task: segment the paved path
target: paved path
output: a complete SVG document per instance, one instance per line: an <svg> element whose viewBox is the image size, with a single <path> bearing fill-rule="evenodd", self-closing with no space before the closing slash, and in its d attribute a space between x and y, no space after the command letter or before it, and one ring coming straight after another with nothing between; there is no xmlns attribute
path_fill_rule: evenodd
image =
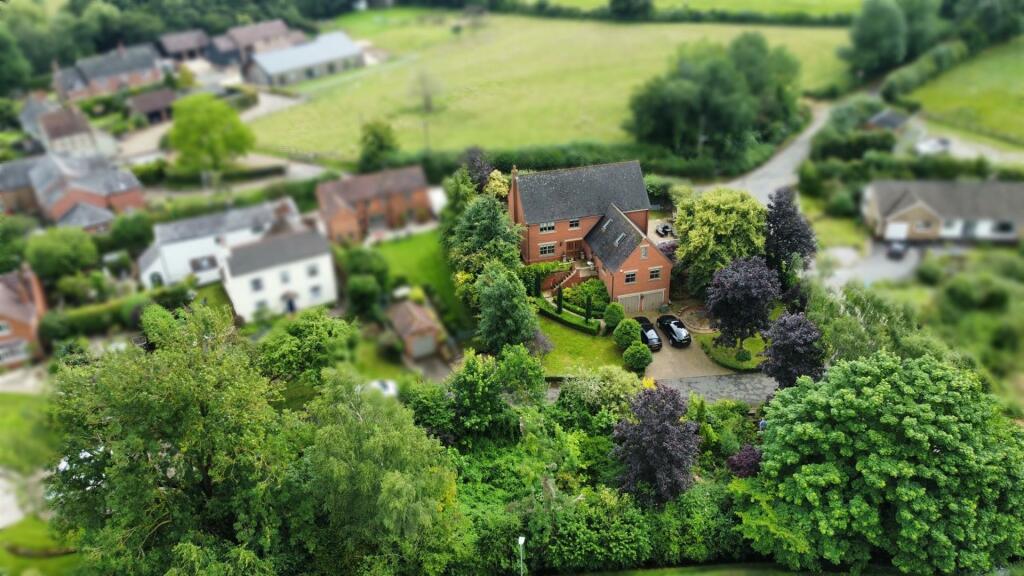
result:
<svg viewBox="0 0 1024 576"><path fill-rule="evenodd" d="M0 393L32 394L33 395L41 394L44 390L47 376L47 372L44 365L14 369L0 374Z"/></svg>
<svg viewBox="0 0 1024 576"><path fill-rule="evenodd" d="M898 281L911 278L922 258L923 249L919 247L911 247L902 260L894 260L887 257L885 246L878 242L872 242L868 255L864 257L856 256L857 259L844 263L840 263L826 280L826 285L833 288L838 288L855 279L866 285L881 281Z"/></svg>
<svg viewBox="0 0 1024 576"><path fill-rule="evenodd" d="M816 133L824 127L832 106L822 103L812 105L812 120L808 127L796 138L790 142L772 157L768 162L751 172L731 181L702 187L706 189L720 187L734 188L748 191L762 203L767 204L771 194L781 187L797 184L799 167L810 154L811 141Z"/></svg>
<svg viewBox="0 0 1024 576"><path fill-rule="evenodd" d="M723 375L667 379L659 379L655 382L660 386L666 386L678 390L685 398L692 392L699 394L709 402L725 399L737 400L752 405L762 404L776 390L776 384L773 379L760 373L744 373Z"/></svg>

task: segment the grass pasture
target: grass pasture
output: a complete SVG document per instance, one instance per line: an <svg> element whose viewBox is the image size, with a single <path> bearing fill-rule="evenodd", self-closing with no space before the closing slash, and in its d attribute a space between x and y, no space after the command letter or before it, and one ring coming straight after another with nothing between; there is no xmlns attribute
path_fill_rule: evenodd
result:
<svg viewBox="0 0 1024 576"><path fill-rule="evenodd" d="M909 98L919 103L928 119L964 131L1008 142L1017 146L1024 146L1024 75L1024 37L987 50L947 72L910 94Z"/></svg>
<svg viewBox="0 0 1024 576"><path fill-rule="evenodd" d="M816 16L839 14L851 14L859 11L861 0L775 0L771 1L761 0L654 0L655 10L688 9L702 11L743 12L767 14L791 14L800 13ZM607 6L609 2L602 0L550 0L552 5L570 6L588 10Z"/></svg>
<svg viewBox="0 0 1024 576"><path fill-rule="evenodd" d="M314 80L293 87L311 101L254 122L259 145L267 149L281 148L338 155L348 161L357 156L360 126L368 120L384 119L393 125L403 150L423 149L429 129L429 145L436 149L460 149L473 144L489 147L512 147L587 141L615 142L629 139L622 126L628 112L628 100L637 86L665 70L680 43L702 41L727 42L745 30L761 30L770 43L785 45L802 61L804 87L819 88L842 79L845 71L835 51L848 40L846 30L834 28L759 27L710 24L630 24L490 15L481 29L463 28L459 34L452 33L455 17L443 12L406 9L348 15L325 26L350 31L355 38L371 40L375 46L393 53L390 61L353 72ZM425 73L437 87L436 109L425 124L412 85Z"/></svg>

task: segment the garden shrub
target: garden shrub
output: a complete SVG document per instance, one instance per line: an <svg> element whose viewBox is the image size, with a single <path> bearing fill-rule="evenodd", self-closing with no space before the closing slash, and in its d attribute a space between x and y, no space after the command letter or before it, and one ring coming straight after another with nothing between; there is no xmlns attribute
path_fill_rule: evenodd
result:
<svg viewBox="0 0 1024 576"><path fill-rule="evenodd" d="M946 284L942 293L944 302L961 311L980 310L1000 311L1005 309L1009 301L1009 291L1006 285L990 274L982 273L980 274L959 274Z"/></svg>
<svg viewBox="0 0 1024 576"><path fill-rule="evenodd" d="M630 413L630 401L641 390L642 382L636 375L619 367L603 366L595 370L570 376L561 384L559 396L554 406L554 417L559 423L568 428L584 430L592 434L608 434L616 423Z"/></svg>
<svg viewBox="0 0 1024 576"><path fill-rule="evenodd" d="M619 302L613 302L607 306L604 312L604 318L606 326L610 330L614 330L625 317L624 307Z"/></svg>
<svg viewBox="0 0 1024 576"><path fill-rule="evenodd" d="M739 557L744 548L743 540L733 529L737 522L730 493L725 485L706 481L698 483L669 503L660 511L652 515L652 533L658 536L654 539L653 558L658 565L670 566L692 563L705 563L721 559L733 559Z"/></svg>
<svg viewBox="0 0 1024 576"><path fill-rule="evenodd" d="M638 322L631 317L620 322L613 331L613 339L620 350L624 351L628 348L635 342L641 342L641 328Z"/></svg>
<svg viewBox="0 0 1024 576"><path fill-rule="evenodd" d="M600 331L600 323L595 320L586 321L583 317L565 309L560 314L555 307L555 306L542 297L537 297L533 299L538 309L538 313L569 327L594 336L598 335Z"/></svg>
<svg viewBox="0 0 1024 576"><path fill-rule="evenodd" d="M920 264L915 272L917 279L922 283L929 286L936 286L942 281L945 275L945 270L942 264L937 258L931 257L926 257Z"/></svg>
<svg viewBox="0 0 1024 576"><path fill-rule="evenodd" d="M623 360L626 368L638 374L643 374L646 369L653 361L653 356L649 348L638 340L630 345L623 353Z"/></svg>
<svg viewBox="0 0 1024 576"><path fill-rule="evenodd" d="M892 102L900 102L903 96L911 92L970 56L970 52L966 44L960 40L952 40L932 47L914 61L889 73L882 84L881 93L886 100Z"/></svg>
<svg viewBox="0 0 1024 576"><path fill-rule="evenodd" d="M596 278L592 278L578 285L564 289L563 295L566 302L573 305L578 308L585 309L588 295L592 300L592 310L602 310L609 304L610 298L604 282Z"/></svg>

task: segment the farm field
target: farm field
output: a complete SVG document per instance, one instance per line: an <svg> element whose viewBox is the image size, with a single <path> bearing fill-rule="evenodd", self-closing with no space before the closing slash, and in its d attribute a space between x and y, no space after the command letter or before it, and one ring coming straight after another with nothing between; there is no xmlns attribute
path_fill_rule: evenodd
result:
<svg viewBox="0 0 1024 576"><path fill-rule="evenodd" d="M988 50L952 69L911 94L910 99L920 103L926 117L932 121L958 129L1024 146L1024 116L1020 112L1024 106L1024 37Z"/></svg>
<svg viewBox="0 0 1024 576"><path fill-rule="evenodd" d="M354 38L371 40L377 47L392 52L394 59L384 64L295 86L310 102L254 122L259 146L339 155L345 161L357 156L360 125L372 119L384 119L393 125L403 150L423 149L426 130L412 86L424 73L437 88L436 109L429 117L429 144L434 149L460 149L470 145L505 147L566 143L574 141L624 141L629 137L621 127L628 114L628 99L638 85L664 71L680 43L702 41L726 42L746 30L761 30L771 44L783 44L802 60L804 87L821 87L842 79L845 70L835 51L848 40L846 30L834 28L759 27L706 24L620 24L493 15L477 30L465 25L457 35L451 30L456 22L448 13L407 10L345 16L328 26L350 30Z"/></svg>
<svg viewBox="0 0 1024 576"><path fill-rule="evenodd" d="M775 1L755 0L654 0L655 9L669 9L684 8L703 11L716 10L726 12L744 12L774 14L802 13L811 15L850 14L856 12L861 4L861 0L779 0ZM550 0L552 5L570 6L588 10L607 6L608 2L600 0Z"/></svg>

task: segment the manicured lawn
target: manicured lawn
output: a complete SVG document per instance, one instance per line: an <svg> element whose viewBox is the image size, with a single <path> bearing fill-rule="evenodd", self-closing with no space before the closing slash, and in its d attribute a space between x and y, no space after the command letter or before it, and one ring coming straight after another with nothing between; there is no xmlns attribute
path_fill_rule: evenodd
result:
<svg viewBox="0 0 1024 576"><path fill-rule="evenodd" d="M1024 116L1021 112L1024 107L1024 38L1019 38L1012 42L992 48L957 66L911 94L909 98L920 103L927 117L943 124L987 136L1002 139L1024 146Z"/></svg>
<svg viewBox="0 0 1024 576"><path fill-rule="evenodd" d="M80 559L77 554L73 554L51 558L26 558L13 555L7 550L7 546L12 545L38 550L51 549L64 546L54 541L51 537L46 523L34 517L28 517L20 522L0 531L0 573L12 576L31 575L42 576L58 576L72 573L79 565Z"/></svg>
<svg viewBox="0 0 1024 576"><path fill-rule="evenodd" d="M717 332L712 334L693 334L704 350L713 361L722 366L738 371L756 371L764 360L760 355L765 347L765 342L759 335L746 339L743 343L743 347L752 355L750 360L742 362L736 359L737 350L733 348L715 346L714 339L718 336Z"/></svg>
<svg viewBox="0 0 1024 576"><path fill-rule="evenodd" d="M705 11L714 10L729 12L745 12L775 14L803 13L813 15L850 14L859 10L861 0L665 0L654 0L655 9L663 10L681 8ZM609 2L602 0L550 0L551 5L573 6L583 9L590 9L607 6Z"/></svg>
<svg viewBox="0 0 1024 576"><path fill-rule="evenodd" d="M379 245L376 247L388 262L392 278L404 277L410 284L431 287L445 308L452 311L460 325L468 326L472 325L472 319L466 309L456 296L454 283L440 244L439 232L435 230Z"/></svg>
<svg viewBox="0 0 1024 576"><path fill-rule="evenodd" d="M361 375L369 379L396 379L411 374L403 365L389 361L380 355L377 342L371 339L363 338L357 346L355 367Z"/></svg>
<svg viewBox="0 0 1024 576"><path fill-rule="evenodd" d="M818 240L819 245L823 249L848 246L862 249L869 239L869 232L856 218L842 218L829 216L824 213L824 202L820 199L801 195L800 200L801 210L810 221Z"/></svg>
<svg viewBox="0 0 1024 576"><path fill-rule="evenodd" d="M201 302L205 299L206 303L212 307L217 307L226 306L233 309L231 302L223 287L222 283L217 282L199 288L197 291L196 300Z"/></svg>
<svg viewBox="0 0 1024 576"><path fill-rule="evenodd" d="M570 328L544 317L539 318L541 330L550 340L554 349L542 359L546 374L561 376L569 375L579 371L590 370L603 365L622 365L621 355L610 337L591 336Z"/></svg>
<svg viewBox="0 0 1024 576"><path fill-rule="evenodd" d="M606 22L535 18L507 15L489 15L483 28L476 31L464 26L458 36L451 31L456 20L442 12L422 22L418 11L401 10L392 21L389 12L349 15L329 25L355 31L355 35L395 54L388 63L299 85L294 88L311 98L309 102L260 119L253 124L260 146L337 154L348 161L357 157L360 127L368 120L385 119L395 128L401 148L414 151L424 147L424 123L411 88L422 72L428 74L439 87L436 110L429 118L429 144L436 149L459 149L475 144L487 147L510 147L588 141L618 142L630 139L622 127L628 111L628 100L636 87L664 70L681 43L701 41L726 42L740 33L754 28L763 32L770 43L785 45L802 60L805 88L821 87L841 79L846 72L835 50L847 42L847 30L836 28L759 27L709 24L618 24Z"/></svg>
<svg viewBox="0 0 1024 576"><path fill-rule="evenodd" d="M0 467L11 469L24 474L29 474L46 465L52 456L52 448L46 426L45 415L47 402L44 397L29 395L0 393Z"/></svg>

